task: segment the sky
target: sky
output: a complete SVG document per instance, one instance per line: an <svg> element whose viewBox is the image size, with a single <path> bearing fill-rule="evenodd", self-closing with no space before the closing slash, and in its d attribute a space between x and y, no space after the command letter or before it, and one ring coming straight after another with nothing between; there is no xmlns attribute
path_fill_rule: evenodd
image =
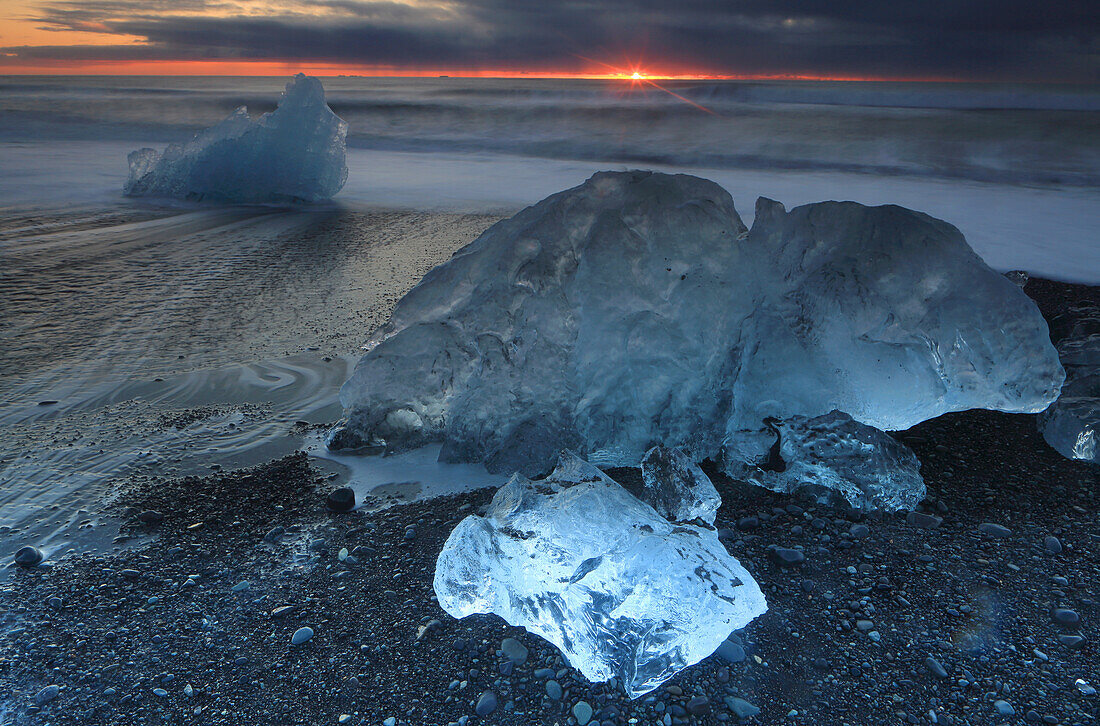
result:
<svg viewBox="0 0 1100 726"><path fill-rule="evenodd" d="M0 73L205 73L281 75L298 70L320 74L628 75L636 71L651 76L780 77L1100 83L1100 0L678 0L1 0L0 5Z"/></svg>

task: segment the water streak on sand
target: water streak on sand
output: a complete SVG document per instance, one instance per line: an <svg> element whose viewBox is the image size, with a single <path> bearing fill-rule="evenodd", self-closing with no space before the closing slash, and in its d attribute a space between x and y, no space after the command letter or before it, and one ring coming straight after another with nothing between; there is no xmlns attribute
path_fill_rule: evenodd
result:
<svg viewBox="0 0 1100 726"><path fill-rule="evenodd" d="M369 332L386 318L395 301L429 269L476 236L493 219L469 215L365 214L330 208L294 211L262 208L152 209L121 206L108 210L51 211L8 217L0 224L0 298L7 300L0 330L0 435L6 443L0 454L0 558L29 541L53 550L77 543L104 545L114 533L98 526L92 509L111 496L119 480L132 475L188 475L255 464L298 450L310 424L330 423L340 415L337 392L357 357L354 351Z"/></svg>

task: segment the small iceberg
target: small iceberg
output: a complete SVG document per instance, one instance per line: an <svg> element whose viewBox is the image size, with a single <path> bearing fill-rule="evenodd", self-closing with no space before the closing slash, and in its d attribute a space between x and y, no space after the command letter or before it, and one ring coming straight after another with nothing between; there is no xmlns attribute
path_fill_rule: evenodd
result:
<svg viewBox="0 0 1100 726"><path fill-rule="evenodd" d="M768 609L762 591L750 574L725 549L712 528L668 521L591 464L569 452L562 452L557 466L547 479L534 481L517 474L495 494L485 515L465 517L450 535L437 561L433 587L442 608L457 619L476 613L496 613L512 625L521 626L553 643L585 677L594 682L618 678L631 699L649 692L681 670L713 654L732 631L743 627Z"/></svg>
<svg viewBox="0 0 1100 726"><path fill-rule="evenodd" d="M162 154L149 147L131 152L128 157L129 177L123 189L127 196L157 197L242 203L316 202L331 198L342 188L347 178L346 145L347 124L333 113L327 105L321 80L299 74L289 82L276 110L252 120L243 106L217 125L202 131L185 144L170 144Z"/></svg>

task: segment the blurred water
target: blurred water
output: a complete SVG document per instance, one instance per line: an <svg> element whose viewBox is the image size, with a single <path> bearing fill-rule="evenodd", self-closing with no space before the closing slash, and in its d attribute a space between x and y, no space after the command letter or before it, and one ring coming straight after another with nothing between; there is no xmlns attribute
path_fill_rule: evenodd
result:
<svg viewBox="0 0 1100 726"><path fill-rule="evenodd" d="M592 159L642 165L703 166L712 168L809 169L926 176L1015 183L1100 185L1100 89L1087 86L775 81L661 81L661 86L707 111L650 85L596 80L338 78L323 79L331 107L349 123L349 146L375 150L502 153L558 159ZM285 78L77 77L7 78L0 78L0 141L144 139L160 142L182 139L246 104L253 113L272 110Z"/></svg>

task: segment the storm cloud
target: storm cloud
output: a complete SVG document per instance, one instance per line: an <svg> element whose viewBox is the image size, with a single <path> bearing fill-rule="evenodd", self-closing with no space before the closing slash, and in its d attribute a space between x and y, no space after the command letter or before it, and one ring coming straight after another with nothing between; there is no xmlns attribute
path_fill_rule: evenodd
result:
<svg viewBox="0 0 1100 726"><path fill-rule="evenodd" d="M884 2L880 0L661 0L410 0L406 1L328 0L307 3L254 0L84 0L41 4L34 18L41 28L119 36L119 44L26 46L0 49L8 60L279 60L412 68L589 71L631 63L676 72L737 74L956 78L961 79L1100 82L1100 3L1066 0L1038 3L1015 0L929 0L922 2Z"/></svg>

